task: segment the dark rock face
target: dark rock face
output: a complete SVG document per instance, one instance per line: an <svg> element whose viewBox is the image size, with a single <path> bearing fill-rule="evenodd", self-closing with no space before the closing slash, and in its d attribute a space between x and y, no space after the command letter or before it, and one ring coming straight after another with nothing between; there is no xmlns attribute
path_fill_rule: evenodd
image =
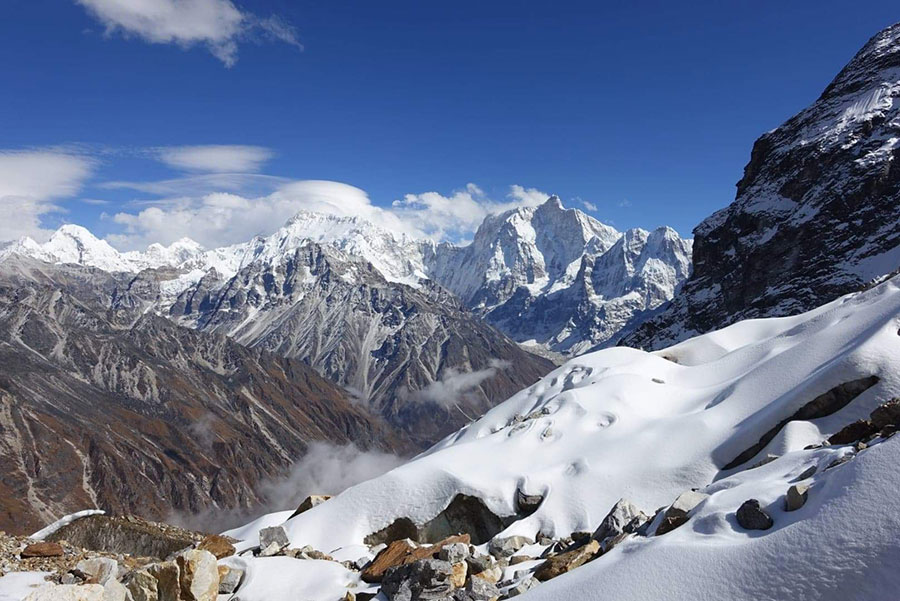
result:
<svg viewBox="0 0 900 601"><path fill-rule="evenodd" d="M147 304L136 283L91 268L56 266L15 256L0 264L0 367L0 530L30 533L63 514L91 507L156 519L168 516L172 510L190 513L215 505L221 508L250 508L262 502L257 486L264 481L282 477L313 440L400 452L410 449L396 438L390 428L305 364L257 349L248 349L223 336L195 332L143 311Z"/></svg>
<svg viewBox="0 0 900 601"><path fill-rule="evenodd" d="M314 367L321 375L352 390L365 405L422 447L428 446L494 406L543 376L555 366L548 360L532 355L463 308L452 294L428 281L418 289L388 281L369 263L332 248L306 241L279 263L253 262L230 279L213 284L206 277L194 288L186 290L172 306L170 316L201 331L225 334L241 344L298 359ZM472 373L480 374L477 384L464 390L454 389L453 376Z"/></svg>
<svg viewBox="0 0 900 601"><path fill-rule="evenodd" d="M139 557L152 557L163 559L196 543L202 539L201 535L167 525L150 522L134 517L113 517L102 515L94 515L80 518L62 527L47 538L52 541L66 541L71 544L90 550L127 554Z"/></svg>
<svg viewBox="0 0 900 601"><path fill-rule="evenodd" d="M772 527L774 523L771 517L765 511L761 509L759 501L755 499L750 499L742 504L736 512L736 518L740 526L749 530L766 530Z"/></svg>
<svg viewBox="0 0 900 601"><path fill-rule="evenodd" d="M816 102L756 142L733 203L704 220L694 231L693 273L669 307L622 340L624 345L655 349L748 318L789 315L808 310L856 290L869 281L900 267L900 35L899 23L874 36L829 85Z"/></svg>

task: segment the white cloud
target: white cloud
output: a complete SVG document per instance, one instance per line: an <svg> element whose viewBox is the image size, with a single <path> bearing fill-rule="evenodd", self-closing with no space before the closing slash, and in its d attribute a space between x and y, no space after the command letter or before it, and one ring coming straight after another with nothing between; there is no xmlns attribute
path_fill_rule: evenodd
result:
<svg viewBox="0 0 900 601"><path fill-rule="evenodd" d="M436 192L429 192L418 194L406 194L402 200L393 201L393 210L401 218L410 223L418 230L435 239L460 239L472 234L488 215L502 212L519 207L536 206L546 201L549 195L534 188L525 188L519 185L511 186L505 202L491 201L477 185L469 183L464 190L459 190L446 197Z"/></svg>
<svg viewBox="0 0 900 601"><path fill-rule="evenodd" d="M233 183L236 187L247 183L247 178L267 178L261 175L231 174L212 174L159 182L141 183L118 182L106 183L105 187L135 188L150 193L174 195L166 199L143 202L148 206L137 212L120 211L111 218L124 229L121 233L109 237L110 242L124 249L143 248L154 242L167 244L189 236L208 248L243 242L256 235L269 235L300 210L306 210L350 217L360 217L391 231L421 238L458 241L470 236L487 215L524 205L533 205L546 200L547 195L534 189L514 187L504 202L491 201L474 183L446 197L436 192L406 196L389 207L375 206L365 191L350 185L332 181L310 180L288 182L275 178L266 182L279 185L272 192L254 197L238 194L222 187L216 193L194 194L208 185Z"/></svg>
<svg viewBox="0 0 900 601"><path fill-rule="evenodd" d="M264 163L273 156L273 152L269 149L257 146L235 145L202 145L200 146L186 146L162 148L156 149L157 157L164 163L174 168L189 171L221 173L251 173L258 172Z"/></svg>
<svg viewBox="0 0 900 601"><path fill-rule="evenodd" d="M95 164L93 160L87 157L55 151L37 150L33 151L0 151L0 240L10 240L27 235L41 240L50 233L41 226L41 220L45 214L63 211L54 201L74 195L80 190L85 180L92 174Z"/></svg>
<svg viewBox="0 0 900 601"><path fill-rule="evenodd" d="M454 406L467 399L482 382L496 375L498 369L505 369L510 366L510 362L502 360L493 359L490 367L470 372L465 372L455 368L448 368L443 371L440 379L431 383L423 389L413 392L411 398L415 400L435 403L449 407Z"/></svg>
<svg viewBox="0 0 900 601"><path fill-rule="evenodd" d="M200 44L204 45L227 66L232 66L237 60L238 42L260 36L300 47L295 29L276 16L260 18L250 13L239 10L231 0L75 0L105 26L107 33L121 32L126 35L135 35L151 43L173 43L185 48Z"/></svg>
<svg viewBox="0 0 900 601"><path fill-rule="evenodd" d="M586 200L580 200L581 204L585 207L585 209L589 211L594 212L598 211L598 206L594 203L590 202Z"/></svg>

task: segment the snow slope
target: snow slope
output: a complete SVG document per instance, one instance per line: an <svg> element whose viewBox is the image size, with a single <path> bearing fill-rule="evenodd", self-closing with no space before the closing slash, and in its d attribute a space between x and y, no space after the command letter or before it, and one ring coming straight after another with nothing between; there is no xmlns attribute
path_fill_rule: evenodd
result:
<svg viewBox="0 0 900 601"><path fill-rule="evenodd" d="M367 554L362 539L402 516L421 524L439 514L458 493L478 496L496 516L514 515L516 490L545 496L536 512L511 524L502 534L561 536L595 528L617 500L625 497L649 514L693 487L711 494L688 525L663 537L634 539L612 553L529 594L546 599L575 598L598 599L695 598L707 591L721 598L773 599L795 594L802 598L836 598L850 590L874 590L899 581L895 571L878 566L900 557L896 540L899 439L894 438L861 452L853 462L824 471L836 459L854 451L840 446L803 450L900 394L900 275L868 291L847 296L798 316L746 321L654 353L614 347L574 359L407 464L347 491L284 524L294 546L311 545L346 560ZM843 384L875 375L879 380L830 416L789 422L757 455L730 471L723 467L807 403ZM775 518L775 529L751 534L735 526L734 511L748 498L758 498ZM808 505L788 515L780 509L789 482L811 465L817 466ZM290 513L272 514L228 533L253 546L259 527L283 522ZM770 464L749 469L770 453L781 456Z"/></svg>

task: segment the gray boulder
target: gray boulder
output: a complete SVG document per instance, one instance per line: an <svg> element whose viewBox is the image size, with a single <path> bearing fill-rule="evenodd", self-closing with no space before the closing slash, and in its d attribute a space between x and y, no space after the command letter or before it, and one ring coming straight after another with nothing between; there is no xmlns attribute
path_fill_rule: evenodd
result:
<svg viewBox="0 0 900 601"><path fill-rule="evenodd" d="M453 601L496 601L500 596L500 591L498 587L491 583L480 578L470 578L467 582L464 588L460 588L454 591L452 597Z"/></svg>
<svg viewBox="0 0 900 601"><path fill-rule="evenodd" d="M262 554L270 549L276 549L279 551L287 547L290 543L286 532L282 526L273 526L264 528L259 531L259 544Z"/></svg>
<svg viewBox="0 0 900 601"><path fill-rule="evenodd" d="M521 595L538 586L540 582L533 578L529 578L520 582L508 590L506 594L507 599Z"/></svg>
<svg viewBox="0 0 900 601"><path fill-rule="evenodd" d="M598 541L605 550L606 542L621 534L634 532L650 518L629 501L621 498L613 507L593 534L592 538Z"/></svg>
<svg viewBox="0 0 900 601"><path fill-rule="evenodd" d="M749 499L740 506L736 513L736 517L739 525L745 529L752 530L766 530L772 527L774 523L772 518L765 511L761 509L759 501L755 499Z"/></svg>
<svg viewBox="0 0 900 601"><path fill-rule="evenodd" d="M448 562L437 559L424 559L407 564L393 567L387 570L383 578L381 591L392 601L445 601L453 589L451 582L453 575L453 566Z"/></svg>
<svg viewBox="0 0 900 601"><path fill-rule="evenodd" d="M810 486L808 483L798 483L790 486L785 497L785 507L786 511L794 511L802 507L805 503L807 499Z"/></svg>
<svg viewBox="0 0 900 601"><path fill-rule="evenodd" d="M533 540L523 536L511 536L503 538L495 538L490 541L488 548L489 553L495 557L500 558L509 557L522 548L527 545L534 544Z"/></svg>
<svg viewBox="0 0 900 601"><path fill-rule="evenodd" d="M662 535L681 526L688 521L690 512L710 496L710 495L696 491L688 491L681 494L664 512L662 520L658 526L656 531L656 535Z"/></svg>

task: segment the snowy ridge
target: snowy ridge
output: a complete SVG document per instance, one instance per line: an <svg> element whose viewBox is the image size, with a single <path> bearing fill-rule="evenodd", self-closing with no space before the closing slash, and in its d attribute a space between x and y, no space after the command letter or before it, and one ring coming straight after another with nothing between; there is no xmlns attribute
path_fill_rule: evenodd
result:
<svg viewBox="0 0 900 601"><path fill-rule="evenodd" d="M574 531L593 531L618 499L625 497L649 514L694 487L710 495L685 527L663 537L632 538L590 565L535 591L535 598L624 599L655 598L693 598L700 579L723 598L784 598L785 591L819 592L814 598L841 598L821 591L846 591L857 585L874 586L857 570L842 570L833 564L814 568L820 556L875 566L899 555L895 538L900 437L862 451L851 464L828 470L835 460L855 453L848 445L806 449L900 394L900 276L870 290L847 296L798 316L746 321L651 354L631 348L610 348L575 358L407 464L380 477L350 488L330 501L285 522L291 512L267 515L228 534L244 540L243 549L254 545L259 528L283 523L294 547L310 545L345 560L369 553L363 539L404 516L421 525L439 514L457 494L475 495L497 516L515 516L517 491L544 497L536 512L515 521L497 536L516 535L562 537ZM731 470L723 469L773 427L815 399L849 382L874 377L873 383L824 418L790 421L756 454ZM754 497L775 517L774 530L750 534L733 522L738 505ZM784 512L784 493L792 481L813 466L809 504L799 512ZM756 560L779 576L741 584L714 568L724 552L726 564L737 570ZM774 565L790 556L789 565L827 579L794 579ZM266 559L241 559L250 571L267 569ZM875 568L869 573L897 584L896 573ZM823 550L816 537L834 541L842 553ZM752 467L770 454L779 457L763 467ZM855 512L849 506L853 494L863 495ZM757 596L736 594L735 585L754 592ZM664 576L648 584L642 573ZM673 578L679 568L694 579Z"/></svg>
<svg viewBox="0 0 900 601"><path fill-rule="evenodd" d="M165 311L179 294L198 284L213 269L217 278L227 281L252 264L273 269L289 261L308 241L335 249L347 257L366 261L389 282L419 288L429 279L454 292L469 309L517 341L571 356L596 346L612 344L644 313L671 299L690 271L691 240L682 240L674 230L663 227L652 232L636 229L621 233L580 211L564 208L559 198L553 195L541 206L516 209L486 218L469 245L462 247L415 239L383 229L361 218L300 211L273 234L234 245L208 250L186 237L168 246L153 244L146 250L121 253L80 226L64 225L43 246L28 237L0 249L0 259L15 253L58 264L73 263L112 272L137 273L145 269L175 269L163 277L161 302Z"/></svg>

